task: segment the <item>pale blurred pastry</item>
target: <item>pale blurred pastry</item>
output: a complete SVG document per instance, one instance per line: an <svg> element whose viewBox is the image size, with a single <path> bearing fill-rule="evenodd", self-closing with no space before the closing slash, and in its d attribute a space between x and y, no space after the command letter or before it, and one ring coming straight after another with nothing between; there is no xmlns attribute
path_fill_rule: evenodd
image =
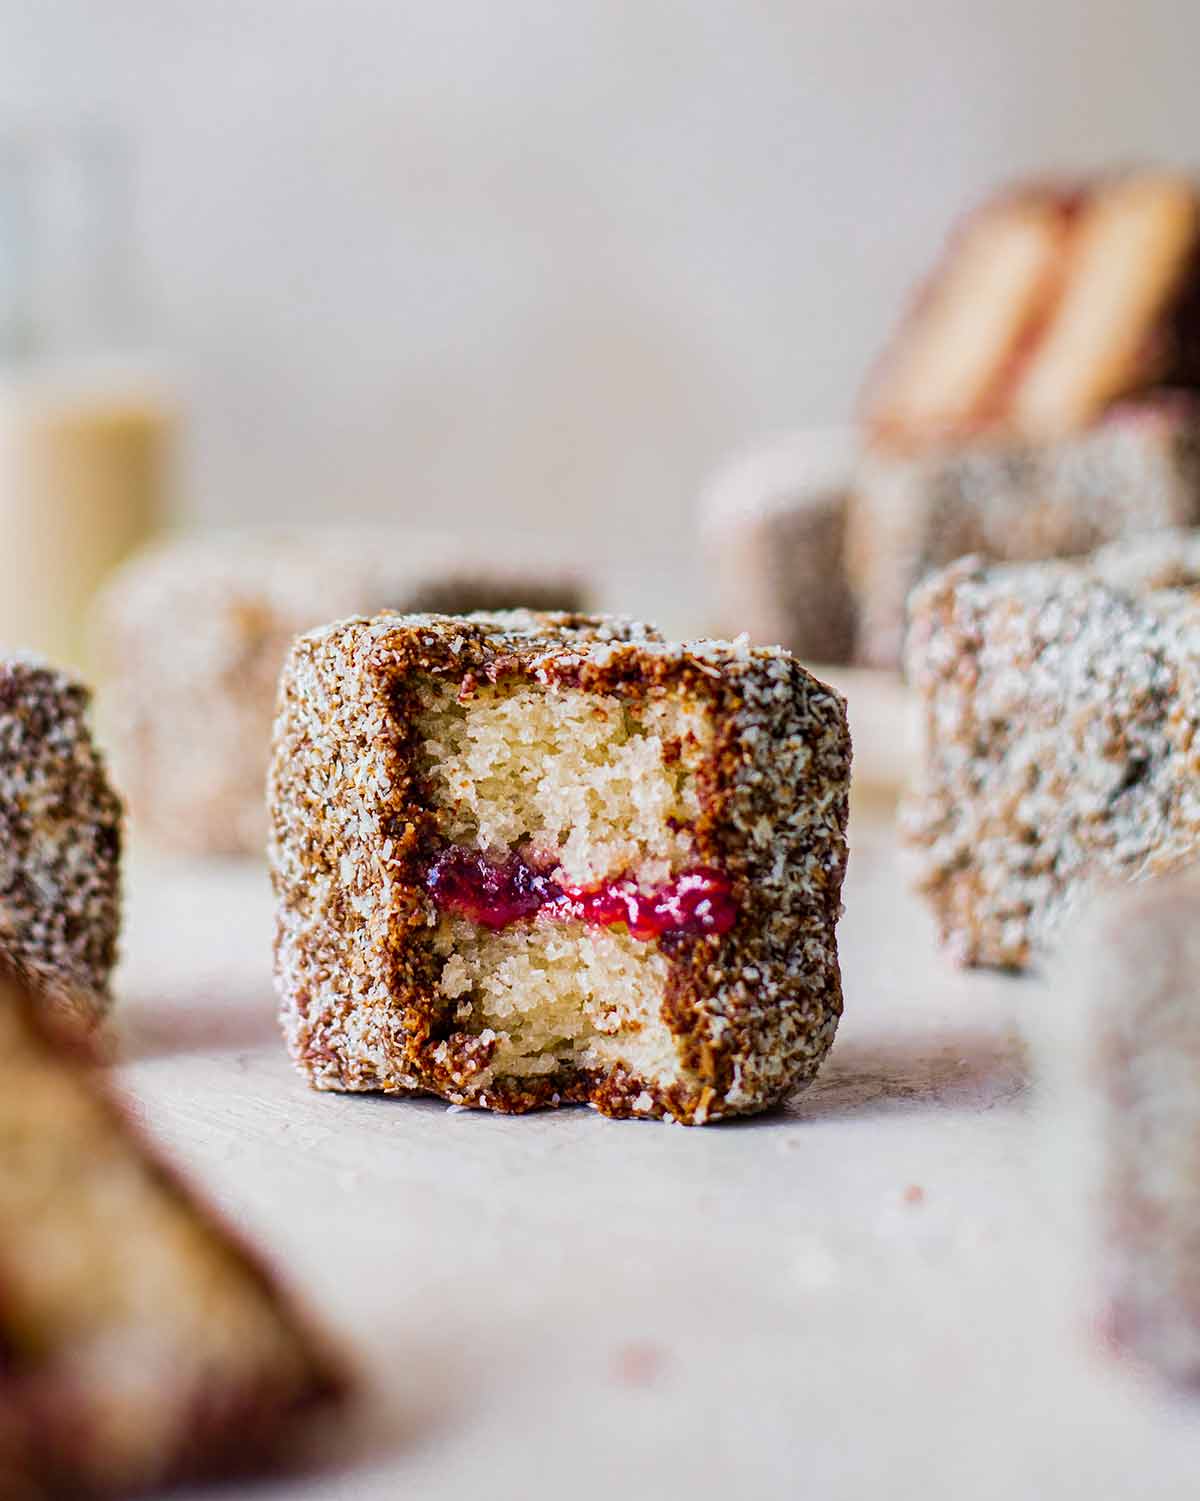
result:
<svg viewBox="0 0 1200 1501"><path fill-rule="evenodd" d="M990 429L1038 441L1057 439L1084 426L1114 402L1159 386L1194 386L1200 378L1200 198L1190 178L1161 172L1135 172L1077 184L1031 185L1004 193L972 214L959 229L868 388L863 419L872 435L899 449L968 436Z"/></svg>
<svg viewBox="0 0 1200 1501"><path fill-rule="evenodd" d="M1200 923L1200 871L1194 869L1127 887L1089 888L1053 967L1054 991L1027 1008L1026 1024L1039 1092L1035 1098L1039 1158L1045 1162L1070 1286L1103 1338L1097 1342L1194 1394L1200 1384Z"/></svg>
<svg viewBox="0 0 1200 1501"><path fill-rule="evenodd" d="M110 975L116 959L120 914L120 867L123 811L93 741L89 721L89 694L81 684L32 658L0 658L0 960L15 964L38 984L49 1003L87 1023L99 1017L110 1005Z"/></svg>
<svg viewBox="0 0 1200 1501"><path fill-rule="evenodd" d="M111 579L98 611L97 632L115 766L136 828L165 849L192 854L262 854L267 836L264 788L279 673L292 638L324 621L382 610L464 610L522 605L574 609L587 593L579 572L516 540L502 547L402 529L311 528L238 530L188 537L156 545L133 559Z"/></svg>
<svg viewBox="0 0 1200 1501"><path fill-rule="evenodd" d="M183 1480L242 1473L269 1460L287 1460L300 1418L340 1391L344 1383L335 1361L260 1264L190 1192L139 1135L87 1061L47 1025L44 1006L7 972L0 972L0 1418L0 1485L6 1498L124 1497Z"/></svg>

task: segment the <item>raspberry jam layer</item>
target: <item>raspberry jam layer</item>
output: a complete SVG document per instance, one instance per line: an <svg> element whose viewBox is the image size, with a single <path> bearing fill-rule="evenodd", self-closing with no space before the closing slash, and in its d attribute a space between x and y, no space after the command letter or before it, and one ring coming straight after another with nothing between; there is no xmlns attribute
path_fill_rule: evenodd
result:
<svg viewBox="0 0 1200 1501"><path fill-rule="evenodd" d="M624 924L633 937L646 941L670 935L725 934L733 925L737 916L728 879L718 870L698 866L645 893L631 878L618 878L593 887L561 886L514 851L502 861L492 860L483 852L452 844L443 850L427 871L424 884L437 907L497 932L515 922L540 916L603 928Z"/></svg>

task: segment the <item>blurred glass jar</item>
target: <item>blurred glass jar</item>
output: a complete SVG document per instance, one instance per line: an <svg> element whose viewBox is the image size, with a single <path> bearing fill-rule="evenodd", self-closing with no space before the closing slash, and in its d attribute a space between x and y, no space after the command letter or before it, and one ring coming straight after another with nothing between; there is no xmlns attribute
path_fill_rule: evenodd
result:
<svg viewBox="0 0 1200 1501"><path fill-rule="evenodd" d="M95 591L109 571L162 525L166 508L174 411L167 389L144 355L138 355L131 245L131 178L127 153L117 137L96 133L0 135L0 653L21 648L87 673L86 622Z"/></svg>

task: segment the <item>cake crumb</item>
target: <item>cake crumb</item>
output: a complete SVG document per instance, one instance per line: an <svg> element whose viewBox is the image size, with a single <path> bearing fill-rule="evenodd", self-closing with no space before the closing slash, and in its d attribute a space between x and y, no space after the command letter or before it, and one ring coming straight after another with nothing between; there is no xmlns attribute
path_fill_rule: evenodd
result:
<svg viewBox="0 0 1200 1501"><path fill-rule="evenodd" d="M615 1372L618 1383L625 1386L645 1388L654 1384L664 1369L666 1357L662 1348L648 1341L631 1341L622 1346L616 1353L614 1361Z"/></svg>

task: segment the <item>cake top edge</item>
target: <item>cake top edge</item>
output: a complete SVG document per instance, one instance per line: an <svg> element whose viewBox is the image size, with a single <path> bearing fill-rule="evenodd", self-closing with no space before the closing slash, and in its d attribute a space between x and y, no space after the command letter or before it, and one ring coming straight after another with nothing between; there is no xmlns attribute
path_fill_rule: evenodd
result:
<svg viewBox="0 0 1200 1501"><path fill-rule="evenodd" d="M1144 602L1157 596L1183 599L1200 594L1200 529L1168 528L1108 544L1089 554L1069 558L1032 561L992 561L979 554L970 554L931 574L914 589L913 602L940 593L946 588L980 584L1018 592L1029 587L1072 589L1099 586Z"/></svg>
<svg viewBox="0 0 1200 1501"><path fill-rule="evenodd" d="M752 644L745 632L730 641L710 637L668 642L655 626L621 615L548 614L517 609L468 615L402 614L354 615L294 638L291 659L366 655L380 663L395 660L417 671L445 672L460 664L465 676L482 671L491 679L510 668L541 677L565 680L580 672L626 678L648 672L658 681L680 668L697 678L735 677L750 671L783 678L799 669L814 687L840 699L840 695L782 646Z"/></svg>
<svg viewBox="0 0 1200 1501"><path fill-rule="evenodd" d="M35 652L0 646L0 710L18 694L34 694L51 699L66 700L85 706L91 702L91 689L73 673Z"/></svg>
<svg viewBox="0 0 1200 1501"><path fill-rule="evenodd" d="M466 647L515 658L524 667L553 659L561 665L573 660L595 666L606 666L631 647L641 655L662 661L690 661L704 669L754 663L795 662L794 655L779 645L752 645L745 632L731 640L705 637L676 641L665 639L654 625L628 616L512 610L455 615L385 612L335 621L298 637L295 645L316 648L353 638L385 654L392 647L437 656L445 652L457 657Z"/></svg>

